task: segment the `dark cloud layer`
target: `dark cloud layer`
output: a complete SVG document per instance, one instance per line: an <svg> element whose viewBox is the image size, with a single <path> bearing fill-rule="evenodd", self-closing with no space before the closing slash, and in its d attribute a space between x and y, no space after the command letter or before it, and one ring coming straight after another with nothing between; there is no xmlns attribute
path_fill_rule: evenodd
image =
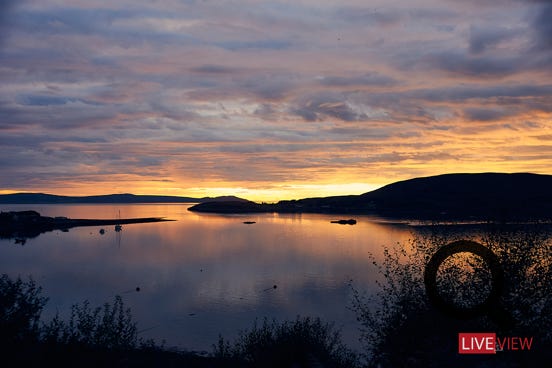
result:
<svg viewBox="0 0 552 368"><path fill-rule="evenodd" d="M366 118L364 114L356 112L347 102L345 97L343 96L328 94L318 94L320 95L310 96L308 100L298 101L297 106L291 111L307 121L317 121L332 118L344 121L353 121L362 120Z"/></svg>
<svg viewBox="0 0 552 368"><path fill-rule="evenodd" d="M490 29L482 28L476 28L472 27L470 31L469 46L470 52L474 54L478 54L482 53L499 45L501 41L507 40L513 37L517 34L515 31L505 28Z"/></svg>
<svg viewBox="0 0 552 368"><path fill-rule="evenodd" d="M377 73L368 73L363 75L351 76L326 76L321 79L321 84L328 86L342 87L365 86L391 86L397 84L397 82L394 78Z"/></svg>
<svg viewBox="0 0 552 368"><path fill-rule="evenodd" d="M542 1L544 5L539 9L538 14L535 18L532 25L533 25L536 37L536 46L537 48L548 52L552 51L552 4L548 1Z"/></svg>
<svg viewBox="0 0 552 368"><path fill-rule="evenodd" d="M11 13L19 1L15 0L4 0L0 2L0 54L3 46L4 39L9 33L11 31L10 26L11 28Z"/></svg>
<svg viewBox="0 0 552 368"><path fill-rule="evenodd" d="M382 9L371 7L343 7L336 11L336 18L348 23L350 22L359 23L365 25L373 25L379 27L383 27L396 24L401 20L402 16L400 13L392 10Z"/></svg>
<svg viewBox="0 0 552 368"><path fill-rule="evenodd" d="M522 72L526 67L527 63L527 59L520 57L512 56L498 57L494 56L472 55L460 51L446 51L442 52L430 54L424 56L413 64L408 65L407 68L413 67L417 69L422 69L426 71L433 70L447 73L458 78L500 78Z"/></svg>

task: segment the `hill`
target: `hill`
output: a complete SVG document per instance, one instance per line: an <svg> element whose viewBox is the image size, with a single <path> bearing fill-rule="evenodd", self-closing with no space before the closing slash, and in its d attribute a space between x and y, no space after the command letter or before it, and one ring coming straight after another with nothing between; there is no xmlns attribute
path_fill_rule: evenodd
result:
<svg viewBox="0 0 552 368"><path fill-rule="evenodd" d="M250 206L243 204L234 208L235 212L306 212L329 213L372 214L395 218L426 219L446 219L511 220L552 218L552 175L543 175L524 173L509 174L499 173L480 173L478 174L449 174L411 179L390 184L377 190L359 195L337 196L285 201L281 201L275 204L261 205L249 201ZM189 209L193 211L206 212L232 212L228 205L222 202L215 202L207 204L199 204Z"/></svg>
<svg viewBox="0 0 552 368"><path fill-rule="evenodd" d="M245 201L245 200L234 196L193 198L191 197L167 196L147 195L119 194L115 194L91 196L63 196L40 193L16 193L0 195L0 204L91 204L114 203L203 203L211 201Z"/></svg>

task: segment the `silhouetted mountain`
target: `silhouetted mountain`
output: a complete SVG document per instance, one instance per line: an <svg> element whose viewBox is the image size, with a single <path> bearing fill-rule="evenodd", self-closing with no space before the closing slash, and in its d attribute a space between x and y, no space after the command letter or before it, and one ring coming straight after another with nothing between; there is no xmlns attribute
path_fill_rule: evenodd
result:
<svg viewBox="0 0 552 368"><path fill-rule="evenodd" d="M374 214L389 217L419 219L446 219L511 220L552 218L552 176L524 173L509 174L495 173L482 173L478 174L451 174L411 179L390 184L377 190L360 195L338 196L282 201L275 204L257 204L253 202L243 203L238 207L221 202L194 205L189 210L203 212L302 212Z"/></svg>
<svg viewBox="0 0 552 368"><path fill-rule="evenodd" d="M0 195L0 204L69 204L74 203L87 204L110 203L201 203L213 201L247 201L238 197L230 196L196 198L188 197L169 196L147 195L117 194L90 196L62 196L39 193L17 193L13 194L8 194Z"/></svg>
<svg viewBox="0 0 552 368"><path fill-rule="evenodd" d="M373 201L379 213L401 213L405 215L414 215L419 211L436 215L446 215L454 217L486 217L501 218L532 217L552 217L552 176L526 173L507 174L495 173L484 173L480 174L453 174L408 180L392 184L360 196L363 203Z"/></svg>
<svg viewBox="0 0 552 368"><path fill-rule="evenodd" d="M279 212L273 209L276 205L264 204L260 204L250 201L209 201L193 206L188 210L193 211L201 212L222 213L245 213L268 212Z"/></svg>
<svg viewBox="0 0 552 368"><path fill-rule="evenodd" d="M200 199L199 198L199 203L216 202L250 202L250 201L239 197L233 196L219 196L215 197L204 197Z"/></svg>

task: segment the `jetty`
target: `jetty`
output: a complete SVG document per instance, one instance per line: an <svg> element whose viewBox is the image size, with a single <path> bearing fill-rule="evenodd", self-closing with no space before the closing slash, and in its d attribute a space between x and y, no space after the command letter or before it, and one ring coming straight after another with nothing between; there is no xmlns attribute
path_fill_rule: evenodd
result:
<svg viewBox="0 0 552 368"><path fill-rule="evenodd" d="M36 211L11 211L7 212L0 212L0 237L7 238L30 238L35 237L42 233L57 230L66 231L72 227L117 225L155 222L174 221L168 219L157 217L119 219L73 219L65 217L53 217L43 216Z"/></svg>

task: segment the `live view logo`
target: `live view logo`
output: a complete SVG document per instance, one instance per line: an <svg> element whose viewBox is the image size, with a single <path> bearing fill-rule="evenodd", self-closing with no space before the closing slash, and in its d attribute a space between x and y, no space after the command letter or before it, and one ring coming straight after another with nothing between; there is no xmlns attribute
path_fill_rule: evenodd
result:
<svg viewBox="0 0 552 368"><path fill-rule="evenodd" d="M533 337L496 337L496 333L458 333L458 354L496 354L497 351L503 351L507 350L511 351L524 350L531 350L533 342Z"/></svg>

